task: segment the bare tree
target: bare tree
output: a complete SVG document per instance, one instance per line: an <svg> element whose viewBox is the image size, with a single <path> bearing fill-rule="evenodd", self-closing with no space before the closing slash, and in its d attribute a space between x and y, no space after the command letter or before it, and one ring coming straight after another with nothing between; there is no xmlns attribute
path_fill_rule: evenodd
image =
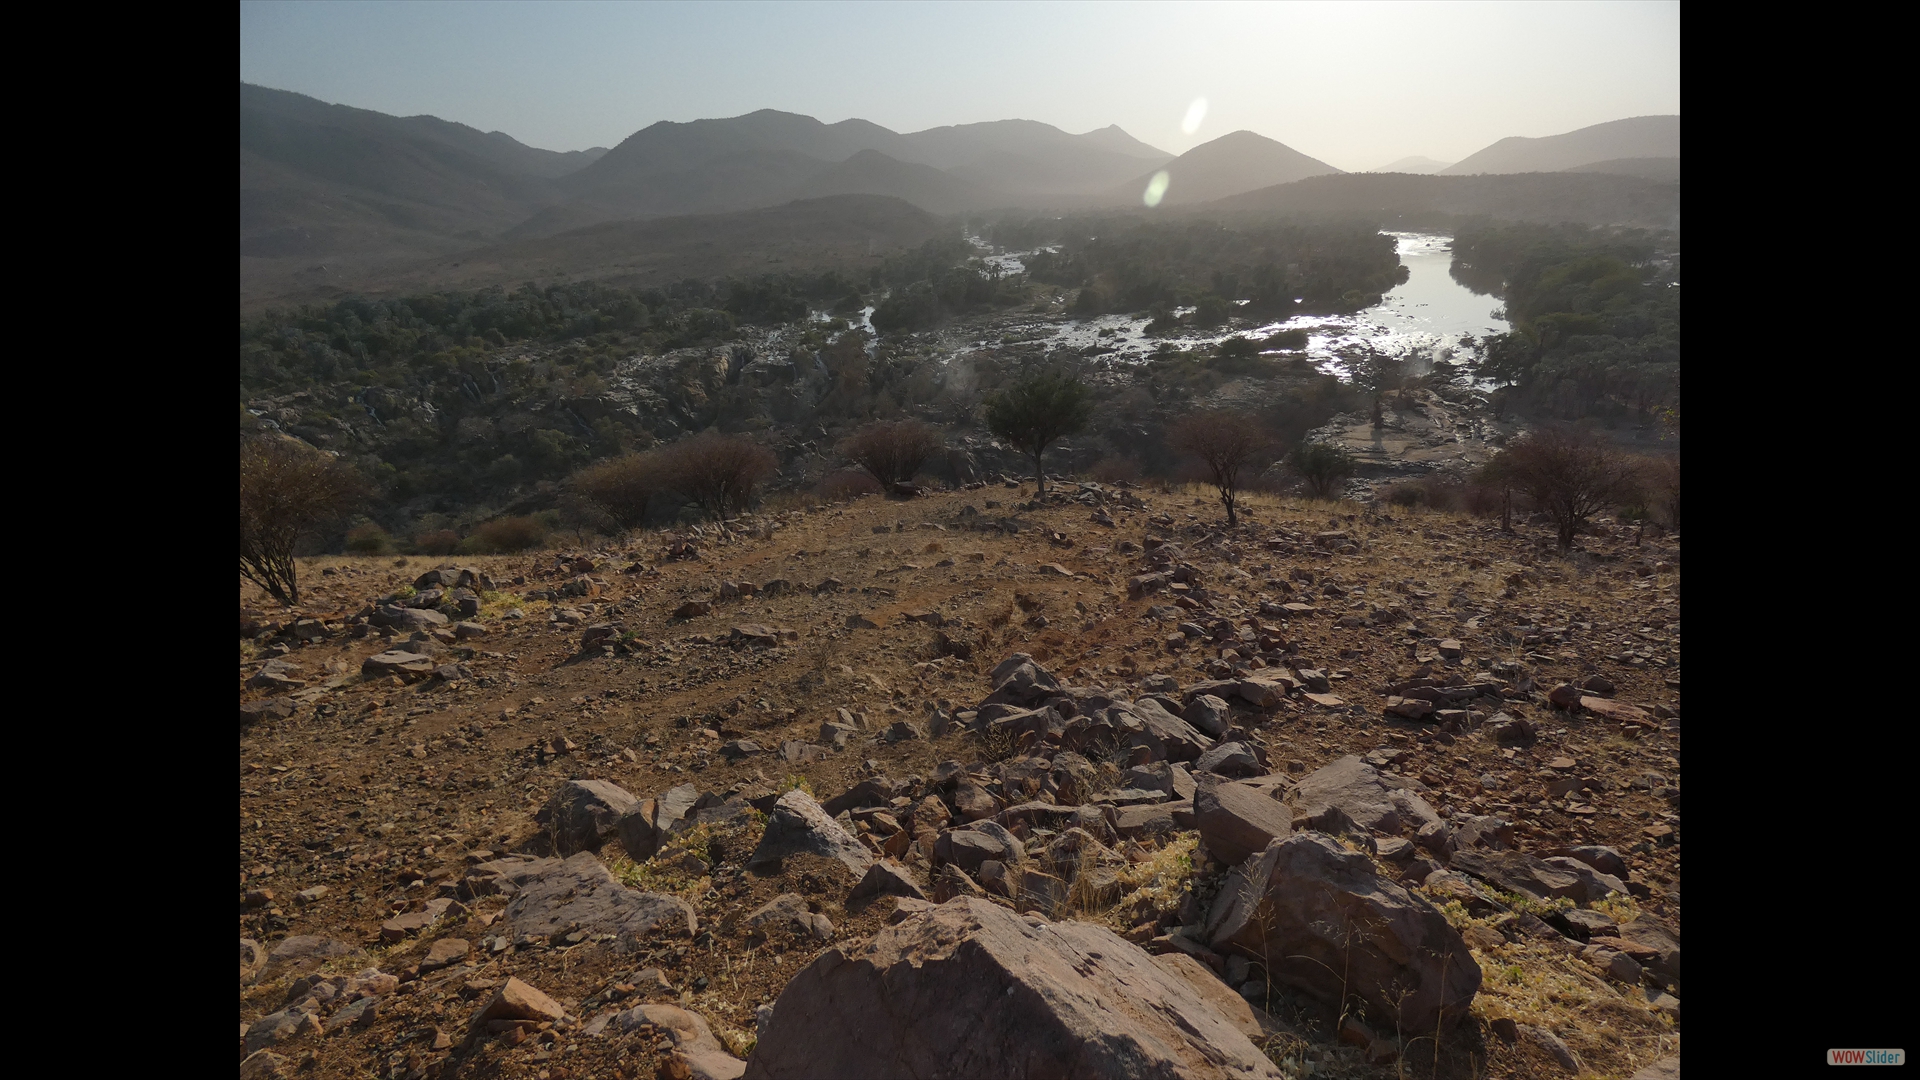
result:
<svg viewBox="0 0 1920 1080"><path fill-rule="evenodd" d="M1246 468L1267 455L1272 444L1269 434L1255 417L1239 410L1213 410L1189 414L1174 424L1168 434L1168 442L1174 449L1198 457L1206 466L1226 510L1228 526L1237 524L1236 505L1243 472Z"/></svg>
<svg viewBox="0 0 1920 1080"><path fill-rule="evenodd" d="M1497 457L1496 473L1505 478L1515 490L1525 492L1554 523L1560 551L1570 550L1576 532L1596 513L1610 505L1632 489L1636 477L1633 460L1591 435L1563 428L1541 428L1518 439Z"/></svg>
<svg viewBox="0 0 1920 1080"><path fill-rule="evenodd" d="M912 480L926 460L941 449L944 444L938 429L921 421L909 420L870 423L842 442L838 448L839 452L878 481L884 490L891 490L894 484Z"/></svg>
<svg viewBox="0 0 1920 1080"><path fill-rule="evenodd" d="M294 555L297 543L357 507L365 492L359 478L346 463L295 439L277 435L243 437L240 447L239 482L240 573L288 607L298 603L297 570Z"/></svg>
<svg viewBox="0 0 1920 1080"><path fill-rule="evenodd" d="M693 502L712 518L722 519L745 512L751 505L756 487L777 472L777 460L771 452L745 438L710 431L677 442L657 451L661 479L664 486Z"/></svg>

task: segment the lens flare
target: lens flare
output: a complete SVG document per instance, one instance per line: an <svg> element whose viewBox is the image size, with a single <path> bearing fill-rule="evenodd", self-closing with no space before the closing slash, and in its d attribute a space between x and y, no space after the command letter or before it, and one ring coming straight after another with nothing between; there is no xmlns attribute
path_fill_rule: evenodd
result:
<svg viewBox="0 0 1920 1080"><path fill-rule="evenodd" d="M1182 122L1182 129L1185 134L1192 135L1198 130L1206 115L1208 108L1207 98L1201 97L1194 100L1189 106Z"/></svg>
<svg viewBox="0 0 1920 1080"><path fill-rule="evenodd" d="M1150 208L1158 206L1163 199L1170 182L1170 174L1162 169L1151 178L1143 194L1144 205Z"/></svg>

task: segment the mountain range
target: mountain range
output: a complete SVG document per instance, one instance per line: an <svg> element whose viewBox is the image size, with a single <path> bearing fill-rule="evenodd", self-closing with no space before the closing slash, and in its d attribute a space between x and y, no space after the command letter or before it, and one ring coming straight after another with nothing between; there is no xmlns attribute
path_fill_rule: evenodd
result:
<svg viewBox="0 0 1920 1080"><path fill-rule="evenodd" d="M1142 206L1149 184L1161 188L1160 206L1250 212L1487 212L1505 216L1495 191L1506 192L1547 215L1563 207L1569 220L1662 220L1677 213L1677 192L1624 187L1606 177L1512 184L1378 184L1390 173L1421 173L1429 181L1481 173L1592 172L1671 186L1678 181L1678 117L1639 117L1539 139L1506 138L1453 165L1407 157L1371 174L1351 174L1252 131L1235 131L1174 156L1112 126L1076 135L1034 120L1003 120L900 133L858 118L832 123L770 109L730 118L654 123L612 147L560 153L429 116L398 117L242 83L240 245L243 304L307 296L439 267L433 277L482 277L481 266L601 273L663 263L633 249L621 264L621 245L662 243L697 263L698 229L720 230L772 262L801 257L798 239L811 236L848 258L906 244L940 216L1001 209L1058 212ZM631 223L690 216L688 225L640 229ZM792 204L792 214L722 218ZM869 227L852 224L862 214L877 215Z"/></svg>
<svg viewBox="0 0 1920 1080"><path fill-rule="evenodd" d="M1598 165L1647 159L1679 159L1680 155L1680 119L1679 115L1634 117L1600 124L1557 135L1538 138L1509 137L1499 141L1438 172L1442 175L1496 174L1582 170L1606 172L1623 171L1630 175L1643 175L1642 167L1597 168Z"/></svg>

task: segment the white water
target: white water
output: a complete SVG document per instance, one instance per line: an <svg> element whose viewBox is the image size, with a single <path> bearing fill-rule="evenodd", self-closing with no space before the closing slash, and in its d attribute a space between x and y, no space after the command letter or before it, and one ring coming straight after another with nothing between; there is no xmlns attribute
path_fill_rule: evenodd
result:
<svg viewBox="0 0 1920 1080"><path fill-rule="evenodd" d="M1271 352L1270 356L1303 355L1335 373L1346 374L1339 352L1366 342L1389 354L1405 356L1414 362L1416 372L1434 359L1475 360L1477 350L1459 345L1464 334L1477 339L1509 328L1495 313L1501 305L1497 299L1473 293L1450 276L1450 236L1416 233L1388 233L1396 239L1399 258L1409 271L1409 279L1385 296L1382 303L1350 316L1304 315L1232 332L1179 334L1166 338L1146 336L1147 318L1117 315L1102 316L1060 324L1044 339L1050 348L1080 350L1099 343L1117 350L1101 358L1121 362L1145 362L1164 339L1183 349L1215 344L1235 334L1261 338L1289 328L1307 331L1308 346L1300 353Z"/></svg>

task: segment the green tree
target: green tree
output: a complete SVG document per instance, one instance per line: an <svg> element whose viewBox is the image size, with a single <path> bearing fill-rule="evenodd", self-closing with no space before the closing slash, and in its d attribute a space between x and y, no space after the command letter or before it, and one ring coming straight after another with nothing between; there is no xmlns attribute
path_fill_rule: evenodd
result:
<svg viewBox="0 0 1920 1080"><path fill-rule="evenodd" d="M1290 454L1288 460L1289 467L1306 482L1313 495L1318 498L1331 498L1336 487L1354 472L1354 459L1343 447L1306 440Z"/></svg>
<svg viewBox="0 0 1920 1080"><path fill-rule="evenodd" d="M986 422L990 431L1033 458L1039 493L1045 493L1044 452L1054 441L1081 431L1092 418L1091 391L1076 377L1063 371L1053 370L1032 374L989 398L986 404Z"/></svg>

